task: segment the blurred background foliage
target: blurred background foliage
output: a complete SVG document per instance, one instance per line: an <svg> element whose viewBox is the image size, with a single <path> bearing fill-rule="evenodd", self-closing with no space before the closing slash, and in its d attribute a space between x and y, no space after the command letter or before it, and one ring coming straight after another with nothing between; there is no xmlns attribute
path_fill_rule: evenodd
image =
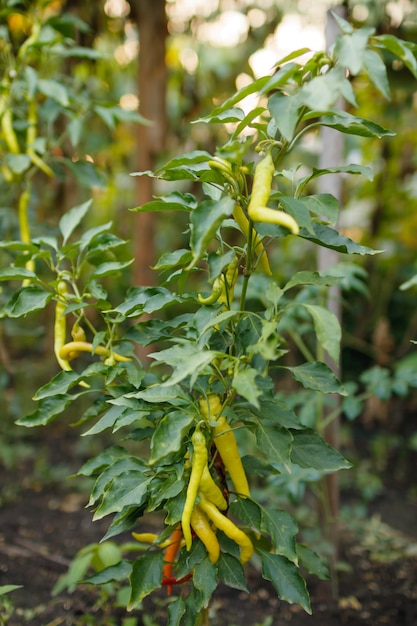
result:
<svg viewBox="0 0 417 626"><path fill-rule="evenodd" d="M152 135L156 127L143 125L141 103L146 94L138 92L140 65L151 51L142 47L138 34L144 7L163 7L167 20L159 34L165 41L165 121L163 144L149 154L151 168L182 152L203 148L212 152L227 139L220 125L190 124L251 80L270 71L277 60L298 47L324 48L326 12L341 3L328 1L243 0L111 0L88 2L77 0L0 1L0 66L2 78L10 81L16 132L24 133L27 108L21 81L28 80L27 67L33 68L43 80L62 87L60 103L57 93L37 92L38 133L44 140L44 157L54 172L53 178L38 170L31 180L30 220L34 236L55 231L58 219L68 208L93 196L93 209L88 226L113 220L115 234L130 240L133 254L139 227L138 216L127 211L138 204L138 186L129 173L139 170L143 128ZM357 484L365 500L375 496L383 486L378 476L408 483L413 476L417 447L417 357L411 340L417 338L416 289L400 290L400 285L417 273L416 237L417 217L417 101L413 79L403 66L386 59L393 87L389 103L360 76L355 78L360 114L396 131L396 136L382 141L349 137L345 145L346 161L373 166L374 180L351 177L345 181L341 222L347 234L357 241L384 251L344 269L342 375L354 394L344 402L343 444L356 465ZM39 454L43 433L17 432L12 421L31 408L31 396L56 370L52 349L51 319L1 320L0 349L0 388L3 420L0 425L0 462L9 469L34 452L33 441ZM414 3L406 1L351 0L344 3L347 21L416 42L417 12ZM156 259L164 252L182 244L184 225L182 220L155 214L154 237L149 243L149 259ZM0 228L2 240L16 239L18 191L3 178L0 182ZM281 251L284 257L273 260L284 280L301 268L296 244ZM19 51L40 19L43 25L41 43L32 54L19 61ZM304 159L310 164L317 163L321 147L318 137L293 157L294 163ZM123 275L119 284L110 286L116 301L130 284L141 281L137 269ZM312 257L300 262L311 269L316 260ZM165 190L157 184L151 193L160 194ZM1 251L0 263L8 263Z"/></svg>

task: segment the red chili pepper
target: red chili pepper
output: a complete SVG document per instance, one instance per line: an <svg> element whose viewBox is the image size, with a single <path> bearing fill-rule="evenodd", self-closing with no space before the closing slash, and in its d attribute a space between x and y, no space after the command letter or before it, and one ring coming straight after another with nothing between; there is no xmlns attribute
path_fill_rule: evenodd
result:
<svg viewBox="0 0 417 626"><path fill-rule="evenodd" d="M171 577L163 578L162 583L163 586L171 586L177 584L182 584L186 582L192 578L192 573L190 573L185 576L184 577L177 580L175 577Z"/></svg>
<svg viewBox="0 0 417 626"><path fill-rule="evenodd" d="M181 528L181 524L178 524L171 536L171 543L167 546L165 554L165 564L163 570L163 574L164 580L169 580L171 577L174 563L180 547L181 541L183 537L183 533ZM172 593L172 586L167 583L167 594L170 596Z"/></svg>

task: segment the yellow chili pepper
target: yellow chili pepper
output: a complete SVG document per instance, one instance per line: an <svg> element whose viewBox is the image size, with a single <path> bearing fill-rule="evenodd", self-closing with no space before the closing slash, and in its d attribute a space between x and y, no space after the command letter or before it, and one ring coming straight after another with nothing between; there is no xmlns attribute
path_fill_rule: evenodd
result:
<svg viewBox="0 0 417 626"><path fill-rule="evenodd" d="M205 465L203 471L200 483L200 489L206 498L212 502L221 510L226 510L228 506L223 494L221 490L214 480L211 474L207 465Z"/></svg>
<svg viewBox="0 0 417 626"><path fill-rule="evenodd" d="M201 495L200 496L199 506L202 510L218 529L221 530L240 547L240 559L243 565L251 558L254 550L253 545L249 537L228 518L219 511L216 506Z"/></svg>
<svg viewBox="0 0 417 626"><path fill-rule="evenodd" d="M296 221L291 216L284 212L270 208L266 206L270 195L272 181L275 169L272 157L269 151L264 158L258 163L255 169L251 198L248 207L248 216L252 221L276 224L286 227L294 234L299 234L299 227Z"/></svg>
<svg viewBox="0 0 417 626"><path fill-rule="evenodd" d="M102 346L98 346L93 349L92 343L80 341L73 341L62 345L59 351L59 356L63 359L74 358L81 352L87 352L101 356L107 357L112 356L116 362L126 362L133 360L129 357L126 357L115 352L112 352L108 349Z"/></svg>
<svg viewBox="0 0 417 626"><path fill-rule="evenodd" d="M210 394L207 398L200 399L200 410L203 415L206 419L210 419L213 420L220 415L222 407L219 396L214 394Z"/></svg>
<svg viewBox="0 0 417 626"><path fill-rule="evenodd" d="M66 338L66 317L64 313L66 307L66 303L63 299L68 292L66 281L59 281L57 288L57 294L62 297L62 299L57 300L55 311L54 334L54 350L56 358L60 366L64 370L70 370L72 369L67 359L67 355L62 355L61 351L65 344Z"/></svg>
<svg viewBox="0 0 417 626"><path fill-rule="evenodd" d="M206 441L204 436L200 430L196 429L193 434L191 439L193 448L192 465L190 479L187 487L186 498L181 520L182 529L186 544L187 551L191 549L192 542L191 527L190 527L192 511L196 500L201 479L204 467L207 465L208 455Z"/></svg>
<svg viewBox="0 0 417 626"><path fill-rule="evenodd" d="M210 560L213 564L218 561L220 554L220 548L218 540L215 534L206 515L202 510L198 503L193 510L191 516L191 525L196 535L203 543L207 551Z"/></svg>
<svg viewBox="0 0 417 626"><path fill-rule="evenodd" d="M234 433L224 416L217 418L217 423L213 431L213 440L236 491L240 495L250 497L250 491L246 475L242 463Z"/></svg>

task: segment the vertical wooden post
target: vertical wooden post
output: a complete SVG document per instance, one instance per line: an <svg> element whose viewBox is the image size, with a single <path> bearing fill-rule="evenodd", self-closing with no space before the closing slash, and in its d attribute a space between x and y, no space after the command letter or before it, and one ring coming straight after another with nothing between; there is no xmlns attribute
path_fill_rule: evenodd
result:
<svg viewBox="0 0 417 626"><path fill-rule="evenodd" d="M166 102L166 74L165 51L167 32L167 20L165 8L165 0L131 0L132 13L137 21L139 41L139 61L138 76L139 110L142 115L152 122L152 126L138 125L137 130L137 170L142 171L154 169L157 156L164 148L167 129ZM134 272L134 284L139 285L150 285L155 281L150 267L155 263L154 252L154 213L139 213L135 215L134 252L135 257ZM136 184L136 205L139 206L152 199L154 188L154 179L144 176L135 178Z"/></svg>
<svg viewBox="0 0 417 626"><path fill-rule="evenodd" d="M323 495L325 499L325 506L320 505L322 522L327 530L333 548L332 565L334 581L333 582L333 590L337 596L337 582L335 578L335 565L338 558L339 544L338 526L339 504L339 483L338 472L325 477L324 485L325 491ZM327 127L321 127L321 154L319 160L319 168L324 169L331 166L343 165L344 157L344 134ZM319 193L330 193L341 202L342 198L342 178L340 174L332 174L319 177L318 189ZM324 272L338 263L339 257L337 251L319 247L317 262L319 272ZM338 416L325 427L323 435L327 442L337 450L340 445L340 420ZM336 285L329 289L326 307L335 314L341 324L342 316L340 298L340 287ZM334 43L338 33L338 25L329 11L326 26L326 44L328 48ZM324 360L339 378L341 373L341 367L340 362L334 362L326 352ZM343 14L343 7L338 7L339 14ZM336 396L334 400L340 404L340 397ZM338 109L342 108L343 104L338 102ZM326 419L326 412L323 418Z"/></svg>

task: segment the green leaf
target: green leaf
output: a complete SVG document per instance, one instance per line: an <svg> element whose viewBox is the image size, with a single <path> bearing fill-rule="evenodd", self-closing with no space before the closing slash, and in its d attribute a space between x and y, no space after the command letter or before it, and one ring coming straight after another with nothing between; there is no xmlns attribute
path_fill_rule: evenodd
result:
<svg viewBox="0 0 417 626"><path fill-rule="evenodd" d="M374 85L388 101L390 98L390 89L387 74L386 66L380 56L374 50L366 49L363 58L363 66L370 80Z"/></svg>
<svg viewBox="0 0 417 626"><path fill-rule="evenodd" d="M349 34L346 34L337 38L335 48L335 53L343 67L347 68L352 75L356 76L361 70L363 66L365 52L367 48L369 37L374 34L375 30L374 28L361 28Z"/></svg>
<svg viewBox="0 0 417 626"><path fill-rule="evenodd" d="M341 253L365 255L365 254L374 255L381 252L355 242L349 238L340 234L335 230L322 224L313 224L314 236L308 230L303 230L300 232L300 236L317 244L327 248L335 250Z"/></svg>
<svg viewBox="0 0 417 626"><path fill-rule="evenodd" d="M192 260L185 270L190 271L206 252L210 243L224 219L232 214L234 206L234 199L226 196L217 201L211 200L202 201L191 213L190 224L191 232L190 243L192 254Z"/></svg>
<svg viewBox="0 0 417 626"><path fill-rule="evenodd" d="M203 122L212 124L221 123L221 124L228 123L233 123L240 122L244 117L244 113L242 109L237 107L233 107L228 109L223 110L217 114L213 114L212 111L208 116L199 119L192 123Z"/></svg>
<svg viewBox="0 0 417 626"><path fill-rule="evenodd" d="M57 375L52 378L47 384L38 389L33 398L33 400L39 400L53 396L66 394L73 386L79 382L82 378L76 371L60 371Z"/></svg>
<svg viewBox="0 0 417 626"><path fill-rule="evenodd" d="M68 159L65 159L65 164L79 184L91 189L95 187L102 188L105 186L104 180L102 175L96 167L89 161L78 160L74 162Z"/></svg>
<svg viewBox="0 0 417 626"><path fill-rule="evenodd" d="M35 279L37 278L36 274L32 271L25 268L17 267L6 267L1 269L0 270L0 281L11 280L16 280Z"/></svg>
<svg viewBox="0 0 417 626"><path fill-rule="evenodd" d="M131 211L136 212L174 211L192 211L197 205L196 197L189 193L183 194L177 191L175 191L144 204L131 210Z"/></svg>
<svg viewBox="0 0 417 626"><path fill-rule="evenodd" d="M129 470L118 475L116 480L113 480L105 492L101 503L94 513L93 520L98 520L111 513L119 512L128 506L140 506L144 500L147 492L148 485L151 479L143 472L139 470Z"/></svg>
<svg viewBox="0 0 417 626"><path fill-rule="evenodd" d="M193 574L193 583L196 589L197 589L202 593L203 601L203 606L205 609L208 605L212 595L217 586L216 568L207 556L202 562L196 564Z"/></svg>
<svg viewBox="0 0 417 626"><path fill-rule="evenodd" d="M339 283L342 277L335 276L323 275L318 272L306 271L301 271L296 273L295 273L283 288L284 292L296 286L306 285L323 286L331 286L335 284Z"/></svg>
<svg viewBox="0 0 417 626"><path fill-rule="evenodd" d="M97 585L106 584L112 582L120 582L128 579L132 572L132 564L125 560L123 560L118 563L105 568L83 580L82 582Z"/></svg>
<svg viewBox="0 0 417 626"><path fill-rule="evenodd" d="M327 394L337 393L343 396L348 394L340 382L329 367L324 362L313 362L311 363L307 363L297 366L279 366L290 371L295 380L302 384L306 388L321 392Z"/></svg>
<svg viewBox="0 0 417 626"><path fill-rule="evenodd" d="M289 470L290 466L290 456L293 437L290 431L277 424L264 421L260 419L256 429L256 438L258 447L269 461L281 464Z"/></svg>
<svg viewBox="0 0 417 626"><path fill-rule="evenodd" d="M387 136L396 136L395 132L385 128L371 120L355 116L345 111L337 111L339 112L328 115L323 115L321 119L321 125L333 128L343 133L365 137L372 137L381 138Z"/></svg>
<svg viewBox="0 0 417 626"><path fill-rule="evenodd" d="M343 469L348 469L352 466L342 455L325 442L319 434L312 430L304 429L305 430L293 432L294 439L291 457L292 462L303 468L317 470L324 473L331 473Z"/></svg>
<svg viewBox="0 0 417 626"><path fill-rule="evenodd" d="M299 106L304 105L314 111L325 111L333 107L342 94L346 96L346 84L348 84L348 80L345 75L344 68L337 66L331 69L325 74L314 77L303 85L298 94L298 100Z"/></svg>
<svg viewBox="0 0 417 626"><path fill-rule="evenodd" d="M22 426L31 427L49 424L53 419L59 415L76 399L82 394L75 394L73 395L56 395L52 397L47 397L40 401L37 410L33 413L17 420L16 423Z"/></svg>
<svg viewBox="0 0 417 626"><path fill-rule="evenodd" d="M305 581L300 574L297 566L282 556L259 550L262 558L262 577L271 582L280 598L292 604L295 603L300 604L307 613L311 614L310 602Z"/></svg>
<svg viewBox="0 0 417 626"><path fill-rule="evenodd" d="M298 120L298 113L302 103L300 101L298 93L292 96L285 95L280 92L275 92L269 99L268 104L268 108L272 117L273 118L278 129L285 139L290 142L293 138Z"/></svg>
<svg viewBox="0 0 417 626"><path fill-rule="evenodd" d="M143 313L153 313L162 309L171 304L181 303L184 300L179 296L175 294L163 287L136 287L129 289L123 302L113 310L127 317L137 316Z"/></svg>
<svg viewBox="0 0 417 626"><path fill-rule="evenodd" d="M303 197L300 200L309 211L319 216L322 216L328 219L330 223L335 224L337 220L339 211L339 202L332 194L316 194Z"/></svg>
<svg viewBox="0 0 417 626"><path fill-rule="evenodd" d="M258 372L253 368L248 367L243 370L235 371L232 382L232 387L251 404L256 407L259 408L258 398L262 395L262 391L255 382Z"/></svg>
<svg viewBox="0 0 417 626"><path fill-rule="evenodd" d="M315 575L322 580L329 580L330 576L328 570L328 569L320 557L311 548L307 546L302 544L297 544L297 553L302 564L307 570L311 574Z"/></svg>
<svg viewBox="0 0 417 626"><path fill-rule="evenodd" d="M186 249L178 249L177 251L164 253L160 258L156 264L152 269L161 271L169 269L182 265L188 264L191 259L191 255L190 250Z"/></svg>
<svg viewBox="0 0 417 626"><path fill-rule="evenodd" d="M112 275L116 275L120 273L120 271L128 267L133 263L133 259L123 262L107 262L100 265L95 269L91 276L93 278L102 277Z"/></svg>
<svg viewBox="0 0 417 626"><path fill-rule="evenodd" d="M256 502L251 500L248 498L238 498L230 504L230 512L241 520L243 524L256 532L259 532L261 528L261 507Z"/></svg>
<svg viewBox="0 0 417 626"><path fill-rule="evenodd" d="M228 553L221 552L219 560L217 565L218 569L218 575L221 581L227 586L244 592L249 593L246 582L245 571L239 559Z"/></svg>
<svg viewBox="0 0 417 626"><path fill-rule="evenodd" d="M157 463L169 455L180 450L184 438L194 420L194 416L190 413L186 413L180 410L176 410L166 414L159 423L153 435L151 443L151 453L149 461L150 466Z"/></svg>
<svg viewBox="0 0 417 626"><path fill-rule="evenodd" d="M390 34L376 36L374 39L377 43L378 46L390 52L402 61L406 67L410 70L414 77L417 77L417 61L413 53L410 43L402 40Z"/></svg>
<svg viewBox="0 0 417 626"><path fill-rule="evenodd" d="M89 200L79 205L74 207L62 216L59 222L59 228L61 233L63 237L63 244L65 245L71 235L80 223L87 213L92 203L92 200Z"/></svg>
<svg viewBox="0 0 417 626"><path fill-rule="evenodd" d="M168 616L168 621L166 626L180 626L182 622L181 621L185 613L186 609L186 604L184 599L179 595L174 601L170 603L167 610Z"/></svg>
<svg viewBox="0 0 417 626"><path fill-rule="evenodd" d="M200 371L204 369L216 356L217 352L206 350L202 350L200 346L193 344L186 344L182 345L176 345L160 352L148 354L152 358L158 361L162 361L173 368L172 374L161 386L170 386L174 385L191 375L190 385L192 386L193 382Z"/></svg>
<svg viewBox="0 0 417 626"><path fill-rule="evenodd" d="M131 590L131 594L127 610L130 611L136 608L142 601L142 600L156 589L160 587L162 578L164 561L163 560L163 552L159 550L142 556L134 562L130 578Z"/></svg>
<svg viewBox="0 0 417 626"><path fill-rule="evenodd" d="M7 594L15 590L23 587L23 585L18 585L11 584L7 585L4 585L0 586L0 596L3 595Z"/></svg>
<svg viewBox="0 0 417 626"><path fill-rule="evenodd" d="M304 199L297 199L290 196L283 196L279 197L279 201L283 209L293 217L301 228L305 228L313 233L310 213L303 200Z"/></svg>
<svg viewBox="0 0 417 626"><path fill-rule="evenodd" d="M63 107L69 106L69 99L67 90L62 83L54 80L48 79L39 79L37 85L40 92L47 97L55 101Z"/></svg>
<svg viewBox="0 0 417 626"><path fill-rule="evenodd" d="M229 109L242 100L248 96L261 90L264 86L269 80L269 77L262 77L258 79L243 87L217 107L213 109L209 115L205 118L201 118L194 123L210 120L211 116L217 116L221 113Z"/></svg>
<svg viewBox="0 0 417 626"><path fill-rule="evenodd" d="M22 174L30 167L31 161L30 157L25 154L20 154L8 153L6 156L6 161L8 166L12 172L18 175Z"/></svg>
<svg viewBox="0 0 417 626"><path fill-rule="evenodd" d="M341 333L341 329L339 321L333 312L320 306L303 303L304 308L309 312L313 319L314 327L317 338L322 347L326 350L335 363L338 363L340 354Z"/></svg>
<svg viewBox="0 0 417 626"><path fill-rule="evenodd" d="M3 312L7 317L16 318L24 316L29 313L44 309L49 302L53 297L51 293L37 286L30 286L21 288L15 292L10 300L3 308Z"/></svg>
<svg viewBox="0 0 417 626"><path fill-rule="evenodd" d="M262 508L261 530L267 533L271 538L275 553L285 557L294 564L298 566L298 556L296 550L296 536L298 532L298 527L293 517L284 511Z"/></svg>

